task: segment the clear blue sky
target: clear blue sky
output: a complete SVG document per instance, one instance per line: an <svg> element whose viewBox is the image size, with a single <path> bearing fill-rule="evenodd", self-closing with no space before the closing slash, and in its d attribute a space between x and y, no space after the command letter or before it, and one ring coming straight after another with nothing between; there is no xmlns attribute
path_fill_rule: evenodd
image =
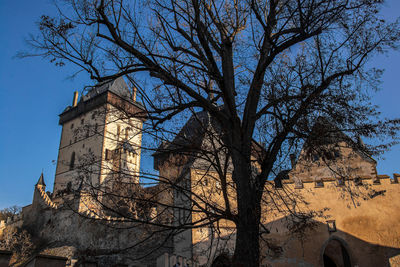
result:
<svg viewBox="0 0 400 267"><path fill-rule="evenodd" d="M72 80L66 78L75 70L69 67L57 68L40 58L17 59L13 58L17 52L26 48L24 41L28 34L36 31L35 23L42 14L47 14L55 12L50 0L0 0L0 31L1 35L0 52L0 209L13 205L25 206L31 203L34 186L43 168L47 189L51 190L54 179L55 167L54 162L57 158L58 148L61 128L58 124L58 116L66 106L71 104L73 91L82 89L83 85L91 83L85 75L81 75ZM383 90L374 96L374 102L382 107L383 116L400 117L399 101L400 97L399 83L400 69L400 53L396 51L387 56L377 58L371 63L377 67L386 69L383 79ZM378 173L391 175L394 172L400 172L400 147L397 146L383 156L387 159L378 159ZM400 14L400 0L389 0L384 11L385 18L392 19Z"/></svg>

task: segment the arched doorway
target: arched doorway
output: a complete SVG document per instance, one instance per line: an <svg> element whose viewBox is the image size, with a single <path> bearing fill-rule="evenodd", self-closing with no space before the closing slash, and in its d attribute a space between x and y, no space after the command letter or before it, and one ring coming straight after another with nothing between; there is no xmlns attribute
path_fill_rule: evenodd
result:
<svg viewBox="0 0 400 267"><path fill-rule="evenodd" d="M323 254L323 266L326 267L352 267L351 263L350 256L347 250L340 240L336 239L330 239L325 247Z"/></svg>
<svg viewBox="0 0 400 267"><path fill-rule="evenodd" d="M230 257L226 254L222 254L220 255L214 259L213 263L212 263L211 267L230 267L231 265L231 261Z"/></svg>

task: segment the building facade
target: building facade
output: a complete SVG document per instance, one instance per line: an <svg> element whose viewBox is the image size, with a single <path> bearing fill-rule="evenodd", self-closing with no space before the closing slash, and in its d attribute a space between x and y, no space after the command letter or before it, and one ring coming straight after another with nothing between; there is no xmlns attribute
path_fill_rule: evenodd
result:
<svg viewBox="0 0 400 267"><path fill-rule="evenodd" d="M235 226L231 221L219 220L207 225L207 212L225 208L226 202L216 170L210 164L214 159L225 160L224 148L216 146L215 138L221 129L205 112L195 113L172 142L162 145L154 155L155 169L159 171L159 185L142 188L139 181L142 129L146 116L144 108L135 98L135 92L130 90L123 79L119 79L93 87L78 100L78 95L74 93L73 104L61 113L59 122L62 128L53 193L47 192L43 174L36 183L32 205L24 207L21 215L0 224L2 230L14 226L26 228L40 243L39 252L68 258L67 266L85 266L92 263L98 266L155 266L172 267L179 261L190 266L228 266L235 247ZM391 177L377 174L375 160L357 147L363 143L353 141L340 132L339 136L330 136L323 151L315 150L316 146L306 142L298 157L290 156L291 168L278 174L276 179L267 182L262 208L261 259L262 266L400 266L400 196L399 173ZM234 211L236 198L229 165L226 170L227 195ZM137 240L143 240L136 246L130 246ZM210 157L209 151L219 150ZM160 224L169 226L167 231Z"/></svg>

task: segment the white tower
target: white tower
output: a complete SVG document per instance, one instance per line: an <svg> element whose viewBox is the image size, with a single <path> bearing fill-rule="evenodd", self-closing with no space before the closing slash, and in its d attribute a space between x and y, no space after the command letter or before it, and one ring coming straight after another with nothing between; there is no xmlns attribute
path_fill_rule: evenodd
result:
<svg viewBox="0 0 400 267"><path fill-rule="evenodd" d="M143 106L135 100L135 92L131 93L122 77L107 83L96 85L87 94L82 96L79 102L77 91L74 95L73 105L66 108L60 115L59 125L62 125L62 130L53 193L55 197L92 186L97 186L117 178L121 178L138 183L138 175L140 167L140 150L142 134L142 127L145 117Z"/></svg>

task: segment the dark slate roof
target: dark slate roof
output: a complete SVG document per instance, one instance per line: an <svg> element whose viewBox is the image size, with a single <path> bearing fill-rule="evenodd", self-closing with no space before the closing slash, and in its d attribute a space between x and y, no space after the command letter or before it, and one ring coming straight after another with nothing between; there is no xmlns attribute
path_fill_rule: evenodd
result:
<svg viewBox="0 0 400 267"><path fill-rule="evenodd" d="M166 160L169 154L179 154L187 156L186 163L193 165L198 157L198 153L202 151L202 150L210 152L209 149L215 145L211 145L211 137L207 134L216 134L217 137L222 131L220 123L215 119L206 111L202 111L193 114L180 131L171 142L164 142L158 147L157 151L153 154L155 166L155 170L165 160ZM252 152L257 158L261 157L265 150L258 143L253 140L252 145ZM200 168L201 162L203 160L198 160L196 166ZM218 142L214 143L218 145Z"/></svg>
<svg viewBox="0 0 400 267"><path fill-rule="evenodd" d="M43 172L42 172L36 185L41 185L46 186L45 181L44 183L44 179Z"/></svg>
<svg viewBox="0 0 400 267"><path fill-rule="evenodd" d="M210 118L209 114L205 111L194 113L171 142L163 142L154 154L155 155L166 153L177 152L188 152L194 149L200 149L204 138L204 134L206 133L209 128L210 124Z"/></svg>
<svg viewBox="0 0 400 267"><path fill-rule="evenodd" d="M117 79L103 83L100 83L94 86L90 89L88 93L81 98L84 102L88 99L92 98L104 92L108 91L112 92L121 97L128 100L132 99L132 95L123 77L122 77L117 78Z"/></svg>
<svg viewBox="0 0 400 267"><path fill-rule="evenodd" d="M364 145L359 136L357 142L344 133L341 129L325 117L319 117L312 128L310 134L305 143L302 150L309 152L321 149L320 153L321 152L325 152L324 146L328 145L332 145L337 144L341 142L345 142L364 158L370 161L376 162L371 156L369 152L366 150Z"/></svg>

